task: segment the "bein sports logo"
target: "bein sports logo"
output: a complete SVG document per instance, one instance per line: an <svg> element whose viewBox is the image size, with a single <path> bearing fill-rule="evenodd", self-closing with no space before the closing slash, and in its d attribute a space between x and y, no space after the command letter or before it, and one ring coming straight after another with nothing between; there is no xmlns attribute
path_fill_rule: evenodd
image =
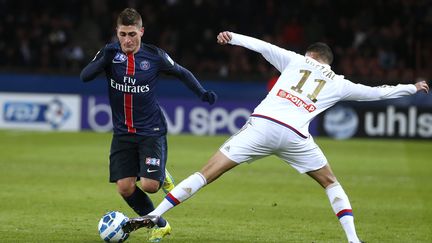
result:
<svg viewBox="0 0 432 243"><path fill-rule="evenodd" d="M59 99L54 99L46 103L27 102L19 101L12 101L4 103L4 111L3 115L4 121L14 123L25 123L29 124L33 123L38 124L42 124L46 123L50 125L53 129L57 129L63 124L64 124L71 115L70 109L63 103Z"/></svg>

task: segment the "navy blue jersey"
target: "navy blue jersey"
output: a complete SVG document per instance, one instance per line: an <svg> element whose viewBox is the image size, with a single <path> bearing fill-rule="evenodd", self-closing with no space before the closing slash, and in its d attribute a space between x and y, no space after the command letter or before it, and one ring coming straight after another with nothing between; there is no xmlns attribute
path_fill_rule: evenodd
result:
<svg viewBox="0 0 432 243"><path fill-rule="evenodd" d="M202 97L206 91L189 71L176 63L171 59L165 51L152 45L142 44L138 52L134 54L126 54L121 51L119 42L108 45L101 50L87 67L85 67L81 73L81 80L86 81L94 79L100 72L105 71L109 92L109 97L112 113L112 120L114 128L114 134L135 134L149 136L159 136L167 133L167 125L163 114L156 98L155 90L159 75L162 73L175 76L185 83L198 97Z"/></svg>

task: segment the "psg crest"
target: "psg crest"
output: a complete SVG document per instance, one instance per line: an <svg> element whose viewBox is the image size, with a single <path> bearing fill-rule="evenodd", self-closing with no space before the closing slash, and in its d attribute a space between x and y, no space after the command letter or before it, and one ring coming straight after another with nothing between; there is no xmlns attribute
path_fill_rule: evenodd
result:
<svg viewBox="0 0 432 243"><path fill-rule="evenodd" d="M150 68L150 64L147 60L143 60L145 61L140 62L140 69L143 70L148 70Z"/></svg>

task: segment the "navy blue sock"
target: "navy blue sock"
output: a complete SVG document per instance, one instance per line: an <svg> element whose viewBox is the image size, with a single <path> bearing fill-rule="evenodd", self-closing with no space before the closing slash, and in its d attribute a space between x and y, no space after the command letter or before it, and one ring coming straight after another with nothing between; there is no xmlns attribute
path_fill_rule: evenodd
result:
<svg viewBox="0 0 432 243"><path fill-rule="evenodd" d="M134 192L128 197L123 197L124 199L127 203L138 215L142 216L146 215L155 209L151 200L146 193L143 192L140 188L136 187ZM166 225L166 221L161 216L157 224L159 227L163 227Z"/></svg>
<svg viewBox="0 0 432 243"><path fill-rule="evenodd" d="M136 187L133 193L128 197L123 197L124 199L127 203L138 215L143 216L154 210L154 207L152 202L146 193L143 192L140 188Z"/></svg>
<svg viewBox="0 0 432 243"><path fill-rule="evenodd" d="M156 225L159 227L165 227L167 223L165 219L161 217L160 217Z"/></svg>

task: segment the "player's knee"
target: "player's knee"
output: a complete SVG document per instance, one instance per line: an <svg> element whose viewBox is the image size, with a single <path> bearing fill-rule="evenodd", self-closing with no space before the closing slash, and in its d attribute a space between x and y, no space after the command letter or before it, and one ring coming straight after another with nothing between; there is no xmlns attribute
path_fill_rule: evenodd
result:
<svg viewBox="0 0 432 243"><path fill-rule="evenodd" d="M119 194L123 197L128 197L134 193L136 186L135 184L127 183L117 183L117 190Z"/></svg>
<svg viewBox="0 0 432 243"><path fill-rule="evenodd" d="M150 180L152 181L146 180L145 180L141 182L142 190L148 193L156 193L159 189L160 187L160 183L158 181Z"/></svg>

